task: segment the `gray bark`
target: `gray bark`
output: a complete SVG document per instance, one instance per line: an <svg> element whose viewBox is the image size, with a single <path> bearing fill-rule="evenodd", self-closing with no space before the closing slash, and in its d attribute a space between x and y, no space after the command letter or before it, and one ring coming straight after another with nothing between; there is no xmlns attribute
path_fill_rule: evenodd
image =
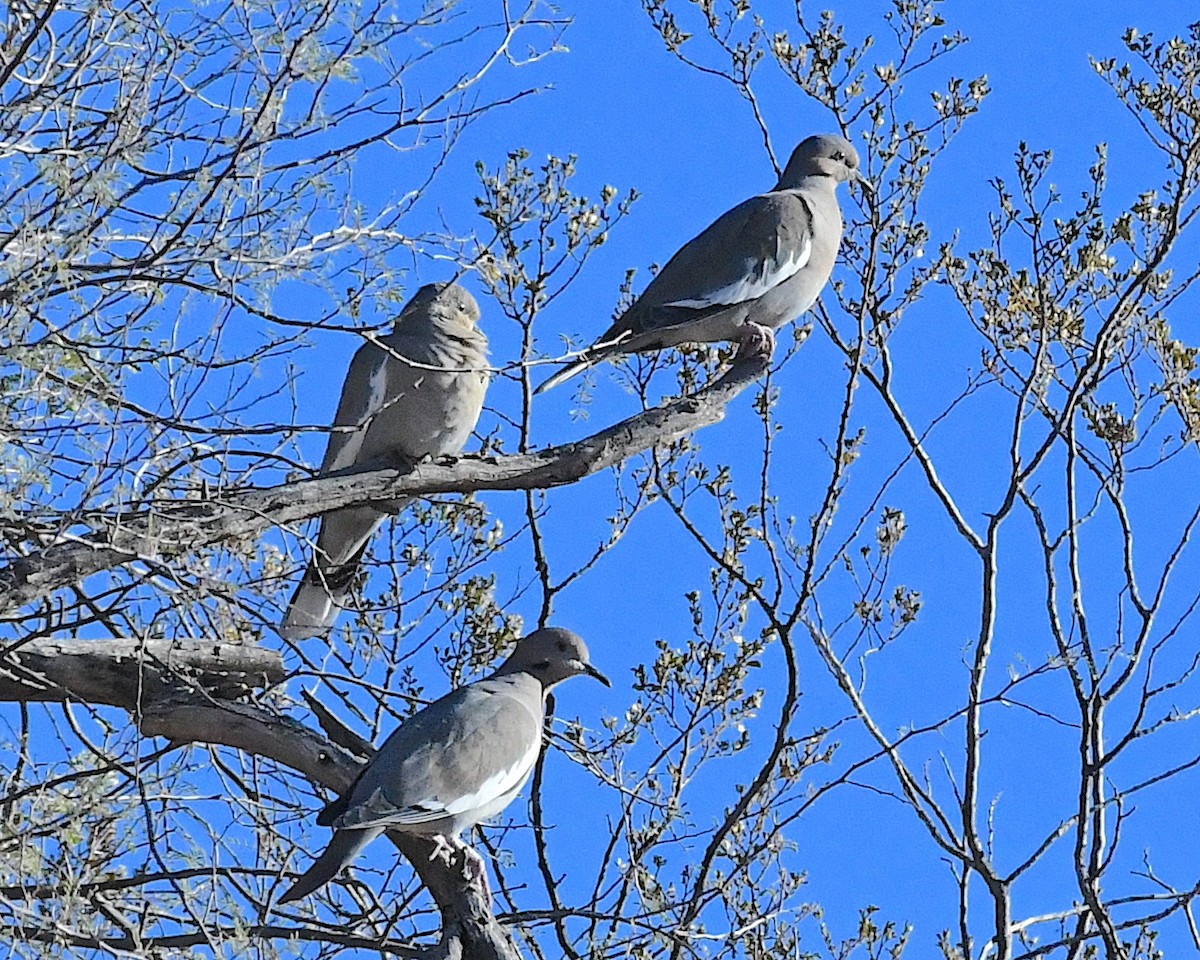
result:
<svg viewBox="0 0 1200 960"><path fill-rule="evenodd" d="M483 491L544 489L570 483L723 419L726 405L767 370L768 356L739 357L724 376L691 395L639 414L584 439L534 453L500 457L472 457L422 464L406 472L390 469L348 472L269 488L219 492L198 500L146 503L125 512L90 516L91 532L57 539L43 528L40 548L0 569L0 614L13 612L93 574L145 557L159 562L234 537L245 537L347 505L386 502L413 496ZM202 642L65 640L29 642L11 647L0 659L0 700L49 701L78 700L128 709L144 735L163 737L175 742L220 744L277 761L336 793L347 790L373 748L322 708L311 703L329 739L292 720L238 700L254 689L280 682L285 675L280 654L257 647ZM410 862L441 910L443 938L422 955L439 960L518 960L521 953L494 915L489 897L465 876L461 864L436 855L433 840L391 832L388 837Z"/></svg>
<svg viewBox="0 0 1200 960"><path fill-rule="evenodd" d="M93 532L48 544L0 569L0 616L99 572L144 557L159 562L230 538L252 536L273 526L298 522L335 508L371 502L376 504L407 497L484 491L544 489L568 484L723 419L727 403L765 372L770 358L754 355L738 359L724 376L694 393L629 418L584 439L533 453L498 457L465 457L451 461L424 463L404 472L393 469L353 471L267 488L213 493L205 499L144 504L124 513L102 514L88 518Z"/></svg>
<svg viewBox="0 0 1200 960"><path fill-rule="evenodd" d="M236 698L283 680L285 673L280 653L259 647L214 642L122 639L106 640L39 640L14 645L0 654L0 701L63 702L70 700L119 707L134 713L164 696L189 691L224 698Z"/></svg>

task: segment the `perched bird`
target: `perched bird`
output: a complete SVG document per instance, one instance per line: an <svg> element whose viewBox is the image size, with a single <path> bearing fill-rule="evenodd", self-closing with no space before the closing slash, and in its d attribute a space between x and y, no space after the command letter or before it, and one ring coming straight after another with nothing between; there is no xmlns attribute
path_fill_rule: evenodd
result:
<svg viewBox="0 0 1200 960"><path fill-rule="evenodd" d="M459 688L415 713L398 727L366 765L346 794L327 805L317 818L318 824L336 829L328 847L280 899L280 904L300 899L327 883L371 841L388 829L444 839L452 849L468 851L473 858L476 874L487 888L482 862L461 839L460 833L507 807L530 776L541 749L546 692L562 681L584 673L610 686L608 679L590 663L583 639L563 628L543 628L521 639L508 659L490 676Z"/></svg>
<svg viewBox="0 0 1200 960"><path fill-rule="evenodd" d="M452 282L422 286L400 313L391 333L362 345L353 357L346 377L321 469L323 474L358 465L406 467L427 459L461 452L480 416L488 381L486 336L478 329L479 306L469 292ZM329 630L348 595L361 558L374 531L387 515L366 505L335 510L323 515L314 555L294 595L278 632L289 641L320 635Z"/></svg>
<svg viewBox="0 0 1200 960"><path fill-rule="evenodd" d="M851 142L835 134L808 137L795 148L773 191L747 199L728 211L675 253L638 298L583 355L547 379L536 392L546 391L600 360L614 355L657 350L689 342L735 341L745 349L773 351L775 329L795 319L812 306L832 273L844 227L834 188L840 183L853 180L872 188L859 168L859 158Z"/></svg>

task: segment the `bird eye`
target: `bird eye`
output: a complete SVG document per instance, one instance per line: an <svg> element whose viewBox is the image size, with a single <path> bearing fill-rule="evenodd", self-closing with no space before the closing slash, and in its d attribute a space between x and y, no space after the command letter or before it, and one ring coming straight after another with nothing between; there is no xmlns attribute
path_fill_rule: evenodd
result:
<svg viewBox="0 0 1200 960"><path fill-rule="evenodd" d="M846 158L844 151L837 151L832 158L838 161L844 161Z"/></svg>
<svg viewBox="0 0 1200 960"><path fill-rule="evenodd" d="M557 642L557 648L559 652L566 652L568 648L566 642L561 640Z"/></svg>

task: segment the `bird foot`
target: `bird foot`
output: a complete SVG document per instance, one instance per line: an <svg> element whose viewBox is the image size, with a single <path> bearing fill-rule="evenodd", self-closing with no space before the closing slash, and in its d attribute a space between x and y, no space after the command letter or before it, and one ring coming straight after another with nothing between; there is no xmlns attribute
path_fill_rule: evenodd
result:
<svg viewBox="0 0 1200 960"><path fill-rule="evenodd" d="M482 856L465 844L462 851L464 862L464 876L469 880L476 882L481 890L486 903L490 905L493 900L487 875L486 864Z"/></svg>
<svg viewBox="0 0 1200 960"><path fill-rule="evenodd" d="M429 859L434 859L444 854L448 863L454 867L456 859L461 866L463 878L480 888L486 903L490 906L492 899L484 858L460 838L449 838L438 836L435 840L437 847Z"/></svg>
<svg viewBox="0 0 1200 960"><path fill-rule="evenodd" d="M775 332L770 328L751 321L747 321L740 327L738 339L739 345L738 359L757 357L769 358L773 355L775 347Z"/></svg>
<svg viewBox="0 0 1200 960"><path fill-rule="evenodd" d="M451 863L455 854L460 848L456 846L454 841L439 834L433 836L434 848L429 857L430 862L437 859L445 859L447 863Z"/></svg>

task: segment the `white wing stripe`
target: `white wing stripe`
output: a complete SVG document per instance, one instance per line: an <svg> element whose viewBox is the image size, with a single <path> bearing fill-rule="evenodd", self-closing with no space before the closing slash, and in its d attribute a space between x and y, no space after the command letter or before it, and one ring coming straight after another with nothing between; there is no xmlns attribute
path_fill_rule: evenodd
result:
<svg viewBox="0 0 1200 960"><path fill-rule="evenodd" d="M380 356L379 361L372 370L369 381L369 399L366 406L364 418L360 423L366 423L375 415L384 408L387 399L386 395L387 377L390 358L386 356Z"/></svg>
<svg viewBox="0 0 1200 960"><path fill-rule="evenodd" d="M811 239L806 235L802 243L781 263L777 261L764 261L760 273L756 276L752 273L724 287L712 291L703 297L673 301L664 306L703 309L717 305L730 305L750 301L758 298L793 276L808 264L811 254Z"/></svg>
<svg viewBox="0 0 1200 960"><path fill-rule="evenodd" d="M474 792L454 798L447 798L444 808L447 814L452 816L487 808L519 785L536 762L541 745L540 738L535 739L527 753L518 762L508 769L497 772L480 784Z"/></svg>

